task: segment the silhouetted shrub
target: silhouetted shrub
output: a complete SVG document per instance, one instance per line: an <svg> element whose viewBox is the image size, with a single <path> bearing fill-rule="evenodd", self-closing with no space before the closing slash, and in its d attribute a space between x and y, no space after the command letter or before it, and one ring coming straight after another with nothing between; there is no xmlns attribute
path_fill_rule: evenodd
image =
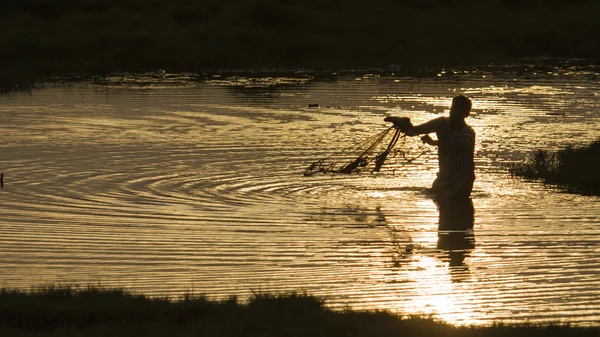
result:
<svg viewBox="0 0 600 337"><path fill-rule="evenodd" d="M535 180L541 180L546 183L553 184L569 189L583 193L600 195L600 139L587 146L578 148L568 147L562 150L554 152L539 150L535 151L525 162L513 164L509 166L509 172L513 175Z"/></svg>

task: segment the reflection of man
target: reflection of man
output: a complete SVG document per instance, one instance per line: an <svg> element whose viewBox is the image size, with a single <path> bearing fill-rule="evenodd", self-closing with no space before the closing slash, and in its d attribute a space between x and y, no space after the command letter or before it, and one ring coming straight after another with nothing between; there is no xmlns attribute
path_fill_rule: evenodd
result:
<svg viewBox="0 0 600 337"><path fill-rule="evenodd" d="M474 218L474 207L471 199L455 199L453 200L438 200L437 203L439 210L438 241L437 247L447 252L450 266L464 266L464 262L465 256L475 247L475 241L473 232Z"/></svg>
<svg viewBox="0 0 600 337"><path fill-rule="evenodd" d="M471 193L475 177L474 172L474 157L475 131L464 121L470 114L472 104L470 99L462 95L453 98L449 117L440 117L429 121L423 124L414 126L407 117L386 117L385 121L391 122L398 128L410 136L425 134L422 140L426 143L438 147L439 173L433 184L432 189L436 196L443 199L456 198L467 199ZM428 134L436 132L437 140L433 140Z"/></svg>

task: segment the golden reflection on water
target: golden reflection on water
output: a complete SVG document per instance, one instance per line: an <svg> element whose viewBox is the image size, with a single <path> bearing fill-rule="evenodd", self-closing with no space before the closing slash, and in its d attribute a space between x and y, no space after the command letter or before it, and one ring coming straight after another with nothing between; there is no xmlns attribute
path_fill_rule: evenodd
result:
<svg viewBox="0 0 600 337"><path fill-rule="evenodd" d="M597 276L600 271L600 199L567 194L539 184L510 179L502 166L538 148L547 149L584 144L600 136L598 85L587 73L556 76L476 73L453 76L446 72L432 78L377 77L343 78L337 80L216 78L204 83L173 85L76 85L2 97L0 131L3 136L1 171L6 175L0 208L0 287L22 287L51 282L88 283L122 287L144 293L177 295L192 290L215 297L248 296L254 291L304 291L324 297L332 308L384 309L406 314L429 314L455 324L488 324L495 321L538 322L561 319L584 325L600 321L600 294ZM446 114L452 97L460 91L474 98L474 110L469 122L477 133L476 182L472 196L474 213L470 220L462 204L446 208L435 203L426 192L437 173L436 151L411 138L400 145L411 153L425 153L410 164L395 157L376 175L302 177L303 169L311 162L365 138L386 127L383 117L389 114L409 116L417 123ZM320 108L307 108L317 102Z"/></svg>
<svg viewBox="0 0 600 337"><path fill-rule="evenodd" d="M438 205L438 211L434 202L427 200L414 203L424 216L429 213L431 217L420 218L422 224L418 226L411 226L409 244L397 240L406 225L387 220L384 216L381 220L392 230L392 243L397 246L393 272L402 274L403 282L409 282L411 291L420 295L408 301L402 301L403 305L393 306L388 309L396 312L431 315L455 324L479 324L484 322L474 310L477 299L472 296L468 264L464 261L475 247L473 233L474 219L472 202L446 205ZM394 293L393 289L387 289L390 282L388 273L377 273L372 277L379 278L383 286L382 293L389 292Z"/></svg>
<svg viewBox="0 0 600 337"><path fill-rule="evenodd" d="M449 267L445 270L440 270L439 263L434 257L422 257L417 263L420 272L411 275L417 282L416 287L421 295L414 299L404 308L399 308L398 312L403 312L420 313L434 316L451 323L461 325L480 324L484 322L473 310L473 302L476 301L470 293L470 285L465 282L458 283L453 281L452 272ZM435 281L430 280L435 276Z"/></svg>

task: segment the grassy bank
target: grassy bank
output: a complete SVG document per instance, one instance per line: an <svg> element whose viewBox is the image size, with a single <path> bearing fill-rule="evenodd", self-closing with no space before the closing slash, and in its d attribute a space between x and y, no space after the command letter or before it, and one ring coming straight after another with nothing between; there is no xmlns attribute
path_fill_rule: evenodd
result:
<svg viewBox="0 0 600 337"><path fill-rule="evenodd" d="M200 0L5 0L0 3L0 86L21 85L47 76L89 73L137 72L161 69L171 72L194 71L210 68L236 68L285 67L330 68L383 67L394 64L407 66L452 65L498 62L524 57L597 57L600 53L600 42L597 36L600 26L597 14L600 10L600 2L591 0L566 1L552 0L519 0L465 1L442 0L413 1L321 0Z"/></svg>
<svg viewBox="0 0 600 337"><path fill-rule="evenodd" d="M497 325L485 327L456 327L425 317L402 318L385 312L358 312L349 310L338 312L327 309L322 301L311 296L294 294L284 295L255 295L248 303L241 303L234 299L223 301L210 301L203 297L188 296L176 301L130 294L124 291L92 288L79 289L71 287L47 287L28 292L5 290L0 291L0 335L5 336L183 336L371 336L478 336L543 337L564 336L598 336L598 328L581 328L562 325Z"/></svg>
<svg viewBox="0 0 600 337"><path fill-rule="evenodd" d="M578 148L568 147L562 150L554 152L539 150L533 153L525 162L510 165L509 170L512 175L523 177L527 179L540 180L546 183L555 185L573 191L593 195L600 195L600 139L587 146Z"/></svg>

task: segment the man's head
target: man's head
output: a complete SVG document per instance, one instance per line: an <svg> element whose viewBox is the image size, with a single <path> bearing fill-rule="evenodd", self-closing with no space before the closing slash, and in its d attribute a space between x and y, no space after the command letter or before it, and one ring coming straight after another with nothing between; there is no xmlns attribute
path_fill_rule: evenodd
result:
<svg viewBox="0 0 600 337"><path fill-rule="evenodd" d="M454 97L452 101L452 105L450 109L450 119L461 120L469 116L471 110L472 104L471 100L467 97L463 95L459 95Z"/></svg>

